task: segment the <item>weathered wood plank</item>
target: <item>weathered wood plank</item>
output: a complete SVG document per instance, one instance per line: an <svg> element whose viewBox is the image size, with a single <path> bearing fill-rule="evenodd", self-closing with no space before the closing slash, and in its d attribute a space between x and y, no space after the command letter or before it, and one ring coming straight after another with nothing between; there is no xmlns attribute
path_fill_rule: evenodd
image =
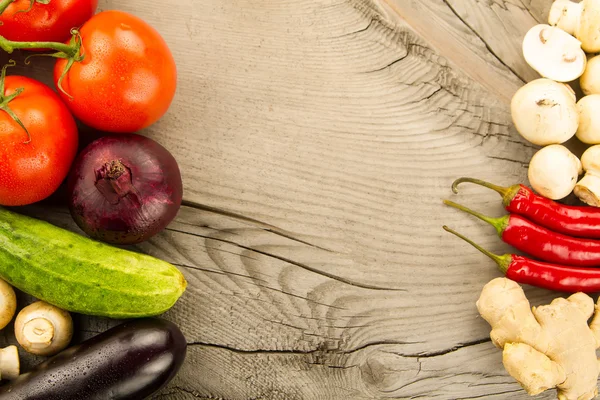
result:
<svg viewBox="0 0 600 400"><path fill-rule="evenodd" d="M100 6L133 12L156 26L172 47L179 66L180 86L172 109L162 121L143 132L168 147L180 162L184 179L186 205L170 228L138 249L177 264L189 279L189 290L167 317L181 325L190 344L188 360L178 378L156 398L181 399L238 399L505 398L527 398L502 367L500 354L488 340L489 327L477 314L474 304L484 283L499 275L490 261L442 231L442 223L466 233L493 251L506 250L490 227L443 206L440 200L452 196L449 185L456 176L471 175L505 184L523 181L534 146L526 145L512 128L507 101L522 82L510 69L525 79L532 78L513 47L528 23L536 21L520 3L485 3L449 1L286 0L184 1L176 8L154 0L103 1ZM479 210L497 214L502 212L497 195L467 186L456 199ZM26 211L71 229L76 229L66 211L32 207ZM78 318L85 337L108 328L114 321ZM27 70L48 83L50 60L37 60ZM534 305L547 300L556 294L527 287ZM527 6L541 11L541 2Z"/></svg>

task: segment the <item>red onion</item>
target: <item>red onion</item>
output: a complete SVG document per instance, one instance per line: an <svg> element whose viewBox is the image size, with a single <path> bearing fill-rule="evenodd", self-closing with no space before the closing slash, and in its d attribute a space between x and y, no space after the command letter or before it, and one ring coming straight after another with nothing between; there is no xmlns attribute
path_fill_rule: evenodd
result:
<svg viewBox="0 0 600 400"><path fill-rule="evenodd" d="M77 158L67 182L70 211L77 225L92 238L114 244L136 244L146 240L163 230L175 217L181 205L182 197L182 182L179 167L173 156L162 146L150 138L135 134L106 136L94 141L83 150Z"/></svg>

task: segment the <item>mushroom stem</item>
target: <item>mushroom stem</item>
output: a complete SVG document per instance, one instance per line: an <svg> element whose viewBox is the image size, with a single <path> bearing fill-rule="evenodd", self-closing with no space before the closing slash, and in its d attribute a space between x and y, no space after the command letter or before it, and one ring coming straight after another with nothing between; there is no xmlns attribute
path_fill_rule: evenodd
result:
<svg viewBox="0 0 600 400"><path fill-rule="evenodd" d="M41 345L45 346L51 343L54 336L54 326L48 319L44 318L35 318L25 323L22 330L23 337L27 340L34 345Z"/></svg>
<svg viewBox="0 0 600 400"><path fill-rule="evenodd" d="M575 34L576 29L580 22L580 18L583 10L583 2L577 3L567 0L556 0L552 5L549 14L548 21L550 25L555 26L572 35Z"/></svg>
<svg viewBox="0 0 600 400"><path fill-rule="evenodd" d="M589 205L597 207L600 207L600 145L595 145L588 148L583 154L581 158L581 161L583 168L586 172L584 176L576 185L574 189L574 193L580 200Z"/></svg>
<svg viewBox="0 0 600 400"><path fill-rule="evenodd" d="M13 380L19 376L20 372L20 363L18 351L16 346L12 345L0 350L0 379Z"/></svg>
<svg viewBox="0 0 600 400"><path fill-rule="evenodd" d="M71 340L73 332L73 323L70 314L64 310L58 308L42 301L38 301L22 309L17 316L15 323L15 336L20 345L27 351L33 354L45 356L53 355L63 350L68 345Z"/></svg>
<svg viewBox="0 0 600 400"><path fill-rule="evenodd" d="M583 202L591 206L600 207L600 199L597 194L600 194L600 179L597 175L592 172L588 172L577 184L574 189L575 195Z"/></svg>

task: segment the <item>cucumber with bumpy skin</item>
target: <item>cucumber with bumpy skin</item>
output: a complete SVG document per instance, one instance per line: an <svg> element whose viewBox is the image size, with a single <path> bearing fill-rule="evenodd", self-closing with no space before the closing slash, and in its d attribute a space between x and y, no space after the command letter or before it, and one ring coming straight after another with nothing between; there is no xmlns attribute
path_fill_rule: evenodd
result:
<svg viewBox="0 0 600 400"><path fill-rule="evenodd" d="M162 314L174 305L186 289L187 282L181 272L171 264L147 255L121 249L90 239L40 220L19 214L0 208L0 277L22 291L65 310L78 313L116 318L138 318Z"/></svg>

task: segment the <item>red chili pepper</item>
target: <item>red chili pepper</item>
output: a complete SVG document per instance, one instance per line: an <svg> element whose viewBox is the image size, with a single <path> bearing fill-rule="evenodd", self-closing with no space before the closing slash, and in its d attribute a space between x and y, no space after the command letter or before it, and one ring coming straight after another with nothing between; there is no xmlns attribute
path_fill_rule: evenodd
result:
<svg viewBox="0 0 600 400"><path fill-rule="evenodd" d="M494 227L502 240L508 244L528 254L545 261L567 265L585 267L595 267L600 266L600 241L590 239L576 238L561 234L540 226L519 215L511 214L498 218L489 217L445 199L444 203L448 205L468 213L488 223Z"/></svg>
<svg viewBox="0 0 600 400"><path fill-rule="evenodd" d="M594 269L553 264L534 260L521 256L513 254L509 254L499 255L489 252L462 235L445 226L445 230L461 238L489 257L496 262L501 272L513 281L552 290L573 293L579 292L592 293L600 291L600 269Z"/></svg>
<svg viewBox="0 0 600 400"><path fill-rule="evenodd" d="M524 216L540 225L564 234L579 237L600 239L600 208L588 206L574 206L564 205L536 194L528 187L519 184L508 187L501 187L475 178L459 178L452 184L453 193L458 193L458 184L465 182L474 183L491 189L499 193L503 198L503 203L507 211Z"/></svg>

